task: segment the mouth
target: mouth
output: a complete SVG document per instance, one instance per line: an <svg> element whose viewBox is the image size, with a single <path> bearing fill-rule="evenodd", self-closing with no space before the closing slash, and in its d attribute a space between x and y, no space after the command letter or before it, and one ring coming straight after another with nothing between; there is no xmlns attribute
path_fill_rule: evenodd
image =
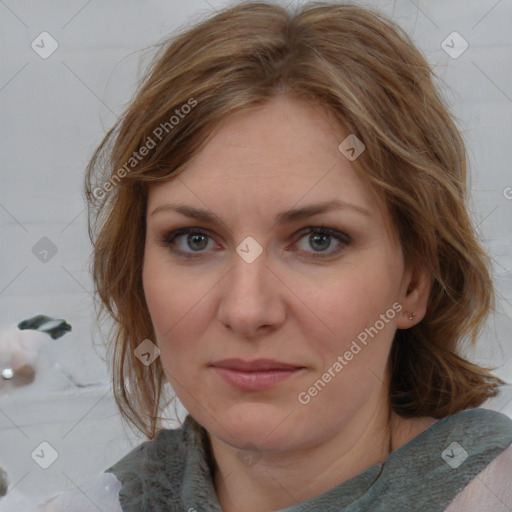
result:
<svg viewBox="0 0 512 512"><path fill-rule="evenodd" d="M253 391L267 389L273 387L287 379L302 372L306 367L268 359L261 359L250 361L246 361L239 359L226 359L224 360L215 362L210 365L223 380L232 386L247 391Z"/></svg>

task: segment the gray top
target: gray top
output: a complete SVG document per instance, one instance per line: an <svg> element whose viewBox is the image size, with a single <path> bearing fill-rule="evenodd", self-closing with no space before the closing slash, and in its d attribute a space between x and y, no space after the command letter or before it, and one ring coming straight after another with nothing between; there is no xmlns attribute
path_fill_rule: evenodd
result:
<svg viewBox="0 0 512 512"><path fill-rule="evenodd" d="M461 412L439 420L406 444L390 454L385 462L376 464L347 481L316 497L287 508L280 512L356 512L443 511L458 494L483 470L512 443L512 420L499 412L478 408ZM123 512L185 512L191 509L200 512L222 512L213 485L213 463L205 430L191 416L187 416L181 429L161 431L153 440L140 445L109 469L123 483L119 495Z"/></svg>

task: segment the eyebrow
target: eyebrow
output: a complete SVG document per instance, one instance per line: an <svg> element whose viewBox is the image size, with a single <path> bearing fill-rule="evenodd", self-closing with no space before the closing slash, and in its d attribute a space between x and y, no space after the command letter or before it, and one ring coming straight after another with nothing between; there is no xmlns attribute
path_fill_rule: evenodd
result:
<svg viewBox="0 0 512 512"><path fill-rule="evenodd" d="M275 219L275 224L280 225L304 219L317 214L325 213L332 210L338 210L349 209L363 215L367 216L371 215L370 211L360 206L337 199L329 201L312 204L302 207L289 210L278 214ZM154 209L149 216L152 216L161 212L174 211L190 218L214 224L219 223L219 217L210 211L181 204L163 204Z"/></svg>

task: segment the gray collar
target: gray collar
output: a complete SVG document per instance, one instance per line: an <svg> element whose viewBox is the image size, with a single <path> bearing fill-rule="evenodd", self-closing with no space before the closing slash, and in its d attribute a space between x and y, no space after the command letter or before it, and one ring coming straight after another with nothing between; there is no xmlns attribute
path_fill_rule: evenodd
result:
<svg viewBox="0 0 512 512"><path fill-rule="evenodd" d="M392 452L385 462L376 464L351 479L316 497L282 510L281 512L347 512L412 510L443 511L461 490L496 457L512 444L512 420L503 414L490 410L478 408L464 411L440 420L400 448ZM161 431L152 441L144 443L136 448L107 471L113 472L123 484L120 494L120 501L124 512L143 512L196 511L222 512L216 496L213 481L214 469L206 431L189 414L180 429Z"/></svg>

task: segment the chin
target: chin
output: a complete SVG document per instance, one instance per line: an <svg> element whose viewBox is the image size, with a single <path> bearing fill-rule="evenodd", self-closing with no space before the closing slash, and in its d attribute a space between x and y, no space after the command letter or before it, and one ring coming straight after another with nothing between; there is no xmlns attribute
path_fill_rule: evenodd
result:
<svg viewBox="0 0 512 512"><path fill-rule="evenodd" d="M282 450L292 443L297 436L301 437L301 429L307 427L306 422L302 421L299 423L290 413L290 409L272 404L253 402L247 402L230 406L223 409L221 414L216 416L217 422L211 422L211 417L207 418L207 422L214 428L210 429L205 425L207 429L228 445L238 448L242 448L249 443L263 450ZM296 427L301 424L301 428ZM219 423L222 427L218 427Z"/></svg>

